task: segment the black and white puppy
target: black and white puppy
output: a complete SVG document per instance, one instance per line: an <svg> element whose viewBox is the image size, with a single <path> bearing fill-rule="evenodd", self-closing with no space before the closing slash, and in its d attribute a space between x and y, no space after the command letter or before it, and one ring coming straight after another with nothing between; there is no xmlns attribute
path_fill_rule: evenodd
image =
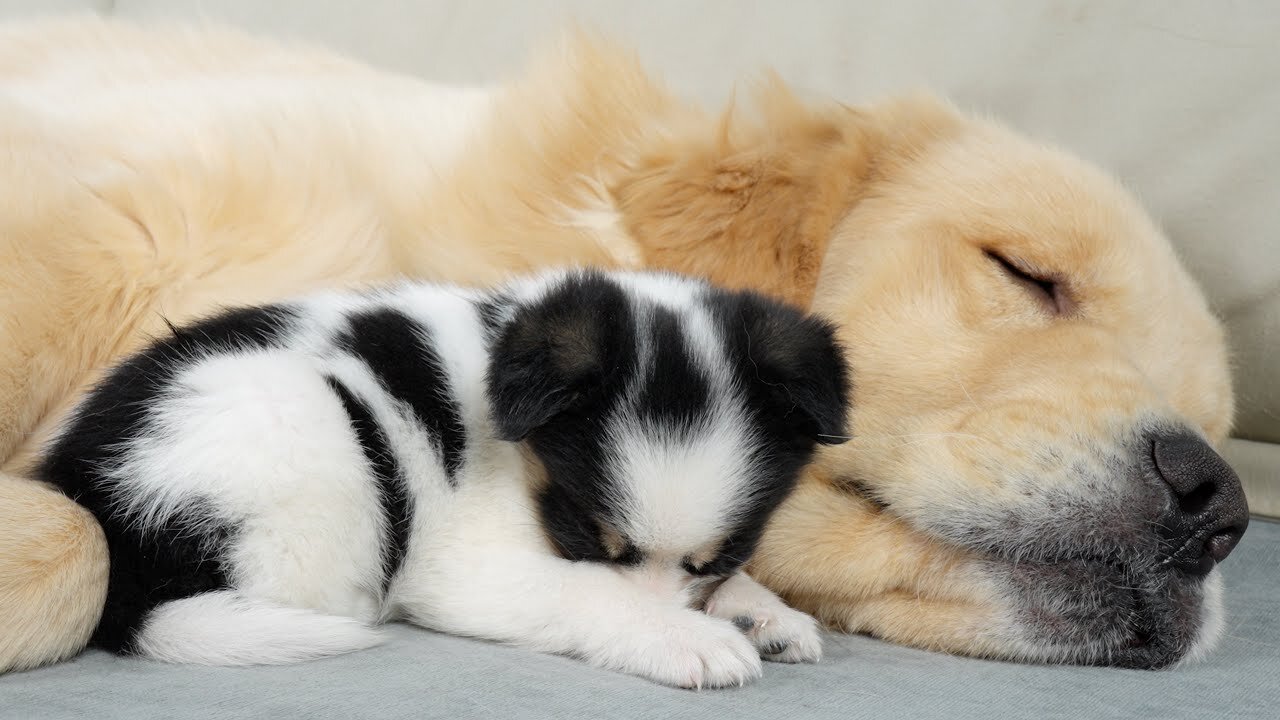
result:
<svg viewBox="0 0 1280 720"><path fill-rule="evenodd" d="M568 270L524 278L492 291L411 283L370 292L322 294L287 303L233 310L179 329L116 367L74 412L42 461L40 475L96 514L108 537L111 559L108 598L93 644L162 660L212 664L283 663L376 645L375 623L398 619L447 632L509 642L680 686L738 685L761 673L760 659L816 660L821 650L816 626L741 572L771 514L786 497L816 444L844 437L848 375L829 324L755 294L723 290L670 274ZM713 591L706 613L693 609Z"/></svg>

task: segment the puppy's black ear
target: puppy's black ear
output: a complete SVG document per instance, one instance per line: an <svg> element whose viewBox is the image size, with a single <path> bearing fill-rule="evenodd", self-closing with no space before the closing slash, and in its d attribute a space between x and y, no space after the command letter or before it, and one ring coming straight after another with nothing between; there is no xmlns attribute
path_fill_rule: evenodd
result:
<svg viewBox="0 0 1280 720"><path fill-rule="evenodd" d="M848 440L847 419L852 388L849 369L832 323L754 293L735 293L723 316L731 344L745 359L746 382L769 402L779 422L806 437L823 444L839 444Z"/></svg>
<svg viewBox="0 0 1280 720"><path fill-rule="evenodd" d="M556 416L583 406L606 386L606 380L617 370L623 342L632 327L627 301L618 287L595 274L572 275L537 301L518 307L501 331L492 348L487 379L493 418L500 440L521 441Z"/></svg>

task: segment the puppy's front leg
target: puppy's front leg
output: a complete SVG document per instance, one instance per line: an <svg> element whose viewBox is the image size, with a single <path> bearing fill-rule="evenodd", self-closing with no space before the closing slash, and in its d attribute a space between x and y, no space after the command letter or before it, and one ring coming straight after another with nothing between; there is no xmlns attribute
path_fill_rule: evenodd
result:
<svg viewBox="0 0 1280 720"><path fill-rule="evenodd" d="M466 561L438 565L421 586L425 593L404 603L412 621L446 632L503 641L541 651L574 656L596 666L645 677L664 684L692 688L740 685L762 674L759 653L731 621L709 616L685 606L683 594L644 586L613 567L599 563L575 562L532 552L507 553L469 552ZM433 592L432 587L450 591Z"/></svg>
<svg viewBox="0 0 1280 720"><path fill-rule="evenodd" d="M821 638L817 622L810 616L787 606L777 595L740 571L721 584L706 602L705 609L707 614L732 621L751 639L764 659L777 662L817 662L822 656Z"/></svg>

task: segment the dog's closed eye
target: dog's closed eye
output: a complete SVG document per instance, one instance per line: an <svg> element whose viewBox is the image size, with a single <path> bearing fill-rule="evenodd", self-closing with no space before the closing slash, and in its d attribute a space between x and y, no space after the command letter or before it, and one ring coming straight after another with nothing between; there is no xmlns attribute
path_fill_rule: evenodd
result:
<svg viewBox="0 0 1280 720"><path fill-rule="evenodd" d="M1074 310L1075 304L1066 289L1065 284L1062 280L1053 276L1028 269L1025 264L1015 261L996 251L987 249L985 255L999 266L1006 276L1015 284L1022 288L1036 300L1046 311L1055 316L1067 315Z"/></svg>

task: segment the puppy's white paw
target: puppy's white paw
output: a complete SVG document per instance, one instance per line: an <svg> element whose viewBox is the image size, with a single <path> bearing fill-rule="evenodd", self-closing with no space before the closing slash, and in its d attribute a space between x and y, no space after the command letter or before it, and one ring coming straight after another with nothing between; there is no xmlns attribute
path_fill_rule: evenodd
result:
<svg viewBox="0 0 1280 720"><path fill-rule="evenodd" d="M606 664L624 672L648 678L657 682L683 688L710 688L740 686L761 676L762 664L757 650L732 623L681 608L655 625L641 629L614 648L613 657Z"/></svg>
<svg viewBox="0 0 1280 720"><path fill-rule="evenodd" d="M708 599L705 609L707 614L730 621L750 639L765 660L790 663L818 662L822 655L821 633L817 621L807 614L791 608L770 591L740 573L729 579Z"/></svg>

